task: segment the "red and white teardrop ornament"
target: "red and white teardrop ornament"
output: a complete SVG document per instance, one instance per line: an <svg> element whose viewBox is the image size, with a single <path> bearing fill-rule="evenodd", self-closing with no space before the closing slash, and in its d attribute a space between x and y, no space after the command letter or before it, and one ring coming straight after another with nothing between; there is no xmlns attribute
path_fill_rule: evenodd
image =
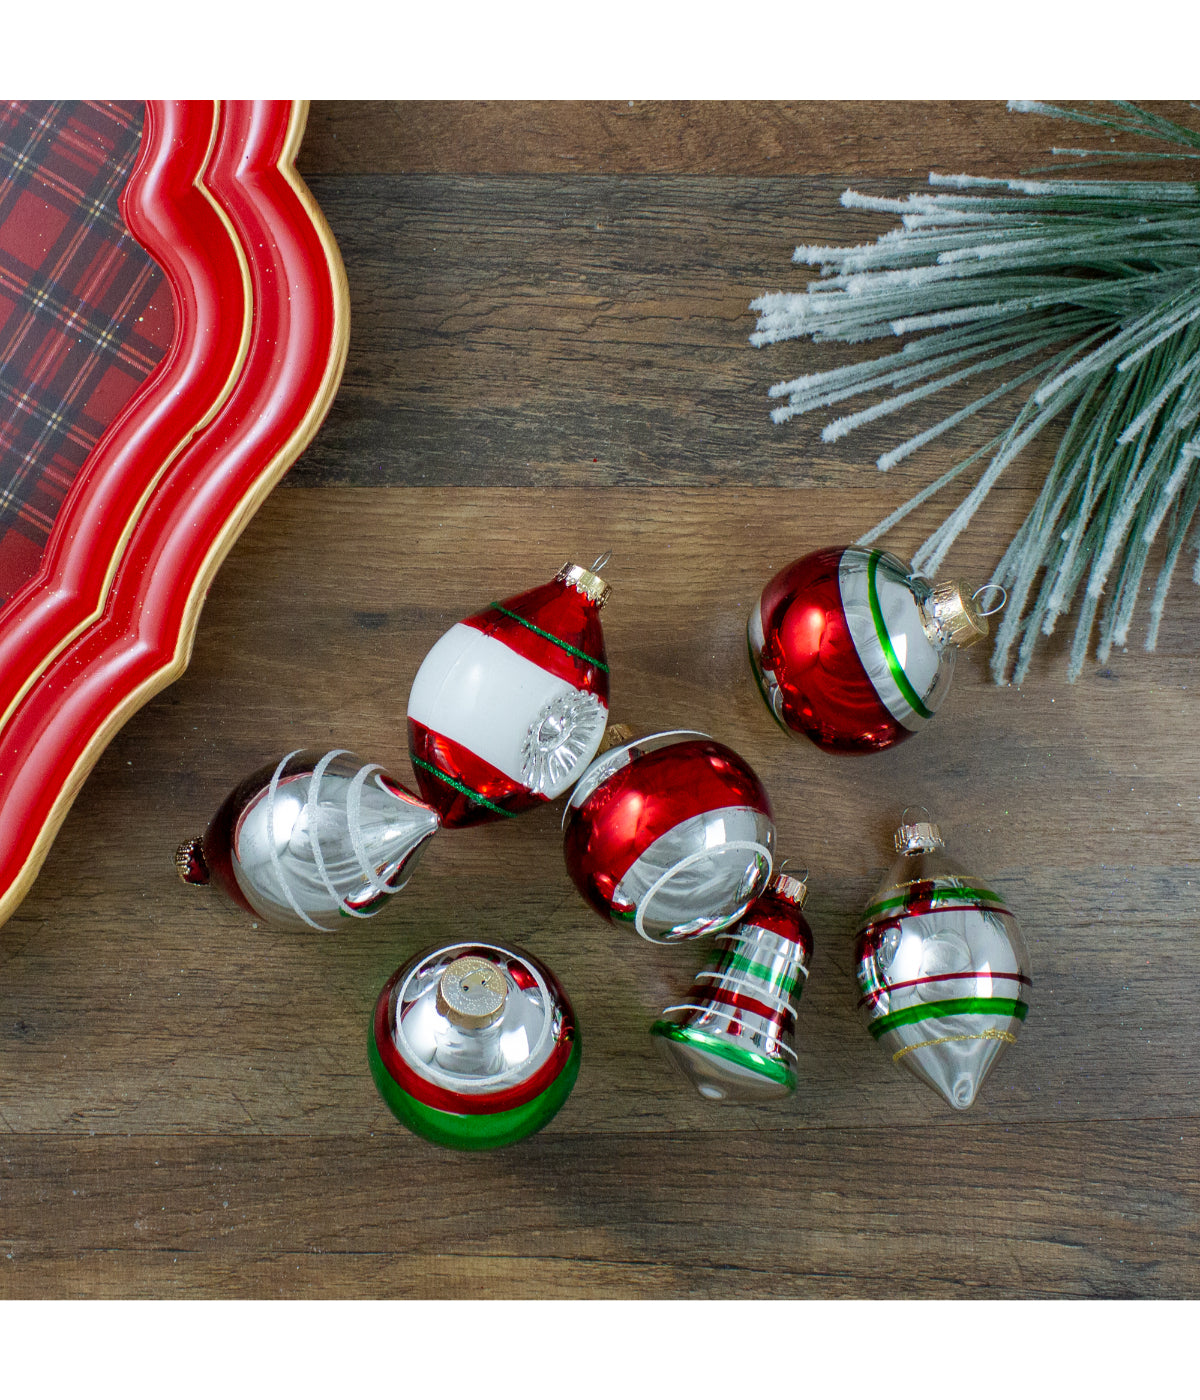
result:
<svg viewBox="0 0 1200 1400"><path fill-rule="evenodd" d="M986 587L971 595L957 582L935 583L913 574L901 560L881 550L850 547L819 550L791 563L766 584L748 622L750 662L766 704L782 727L832 753L865 753L885 749L907 738L931 720L950 686L956 653L988 635L987 615L976 604Z"/></svg>
<svg viewBox="0 0 1200 1400"><path fill-rule="evenodd" d="M407 702L410 755L422 795L437 809L446 828L470 826L511 816L557 797L572 787L597 751L608 720L609 672L599 614L610 588L595 571L608 558L606 554L590 570L568 563L546 584L491 605L454 626L439 639L421 663Z"/></svg>

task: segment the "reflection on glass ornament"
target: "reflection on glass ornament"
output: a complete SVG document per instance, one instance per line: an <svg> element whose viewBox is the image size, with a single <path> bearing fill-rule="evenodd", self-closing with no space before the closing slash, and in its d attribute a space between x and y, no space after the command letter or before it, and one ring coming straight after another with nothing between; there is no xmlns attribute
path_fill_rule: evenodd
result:
<svg viewBox="0 0 1200 1400"><path fill-rule="evenodd" d="M664 1050L704 1098L713 1101L753 1102L787 1096L796 1089L794 1035L799 999L809 972L813 947L812 933L801 911L808 892L804 881L781 872L774 877L737 926L717 935L715 956L696 977L685 1003L667 1008L650 1030Z"/></svg>
<svg viewBox="0 0 1200 1400"><path fill-rule="evenodd" d="M894 839L900 856L864 914L855 951L861 1008L871 1033L898 1062L936 1090L953 1108L966 1109L973 1103L987 1075L1005 1046L1015 1043L1017 1031L1028 1010L1026 995L1031 984L1029 956L1015 919L1000 894L962 872L944 856L940 831L930 822L901 824Z"/></svg>
<svg viewBox="0 0 1200 1400"><path fill-rule="evenodd" d="M446 827L469 826L511 816L562 794L573 784L595 754L607 722L609 674L599 613L610 590L595 572L569 563L547 584L492 605L454 626L433 645L416 674L407 706L410 752L421 793L439 812Z"/></svg>
<svg viewBox="0 0 1200 1400"><path fill-rule="evenodd" d="M376 1086L396 1118L418 1135L444 1146L475 1151L505 1146L537 1132L561 1108L579 1075L580 1039L570 1001L551 971L527 952L491 944L466 942L425 951L411 959L390 978L377 1001L369 1036L369 1061Z"/></svg>
<svg viewBox="0 0 1200 1400"><path fill-rule="evenodd" d="M772 872L775 831L769 799L758 777L740 756L702 733L673 731L634 740L622 740L595 760L576 786L564 813L564 853L569 873L586 900L605 918L630 924L651 942L679 941L723 929L736 922L765 888Z"/></svg>
<svg viewBox="0 0 1200 1400"><path fill-rule="evenodd" d="M436 811L374 764L366 764L346 750L297 751L257 771L231 792L215 814L203 836L184 843L176 853L177 870L185 883L206 884L212 880L241 907L280 928L332 930L326 920L368 917L407 882L421 849L441 824Z"/></svg>
<svg viewBox="0 0 1200 1400"><path fill-rule="evenodd" d="M949 688L957 652L988 635L986 616L975 601L986 588L969 597L959 582L934 583L913 575L897 557L879 550L851 547L820 550L795 561L767 582L747 624L750 661L765 702L780 725L790 733L804 735L831 753L864 753L888 748L923 727L934 715Z"/></svg>

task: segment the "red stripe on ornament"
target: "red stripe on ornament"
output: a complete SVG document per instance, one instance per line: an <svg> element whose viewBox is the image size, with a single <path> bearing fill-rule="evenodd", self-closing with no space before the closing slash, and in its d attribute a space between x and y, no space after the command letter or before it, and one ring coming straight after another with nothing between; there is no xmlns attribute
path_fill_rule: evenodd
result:
<svg viewBox="0 0 1200 1400"><path fill-rule="evenodd" d="M493 606L462 620L463 624L497 639L517 654L572 686L593 693L608 706L609 674L594 662L607 663L598 607L575 588L557 579L501 602L499 606L531 623L528 627ZM559 645L538 632L548 633L566 646ZM572 652L584 652L583 658Z"/></svg>
<svg viewBox="0 0 1200 1400"><path fill-rule="evenodd" d="M440 813L444 827L455 828L485 823L500 819L503 814L515 814L537 806L547 800L543 795L532 792L464 746L424 726L410 717L408 721L409 744L416 778L423 798ZM503 811L494 811L474 800L471 793ZM429 771L421 764L427 764L445 777Z"/></svg>
<svg viewBox="0 0 1200 1400"><path fill-rule="evenodd" d="M490 1093L460 1094L432 1083L416 1072L401 1056L391 1035L394 996L401 980L412 964L406 964L390 977L377 1002L373 1023L375 1044L385 1069L401 1089L427 1106L447 1112L471 1115L489 1114L521 1106L539 1095L559 1076L569 1059L575 1040L574 1015L564 1014L552 1052L546 1061L525 1081Z"/></svg>
<svg viewBox="0 0 1200 1400"><path fill-rule="evenodd" d="M710 1003L717 1003L753 1013L774 1024L795 1023L795 1012L789 1007L780 1007L770 1006L754 998L716 986L706 984L703 993L704 999Z"/></svg>
<svg viewBox="0 0 1200 1400"><path fill-rule="evenodd" d="M869 1001L876 1003L883 994L917 986L950 981L984 979L1016 981L1025 986L1032 986L1032 981L1028 976L1018 973L1007 973L987 970L989 971L969 971L922 977L884 985L872 990L862 997L858 1003L859 1008Z"/></svg>

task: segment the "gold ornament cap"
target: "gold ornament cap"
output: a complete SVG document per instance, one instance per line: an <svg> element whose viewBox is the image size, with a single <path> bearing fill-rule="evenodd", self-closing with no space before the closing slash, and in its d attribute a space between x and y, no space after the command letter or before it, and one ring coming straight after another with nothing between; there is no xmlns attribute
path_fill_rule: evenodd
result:
<svg viewBox="0 0 1200 1400"><path fill-rule="evenodd" d="M204 857L202 837L195 837L182 843L177 849L175 855L175 863L177 874L183 883L191 885L204 885L210 883L211 875Z"/></svg>
<svg viewBox="0 0 1200 1400"><path fill-rule="evenodd" d="M772 876L766 887L766 892L777 894L802 910L808 898L808 888L807 881L800 877L780 872Z"/></svg>
<svg viewBox="0 0 1200 1400"><path fill-rule="evenodd" d="M596 758L612 749L626 745L634 740L636 736L633 727L618 722L610 724L606 727L596 752Z"/></svg>
<svg viewBox="0 0 1200 1400"><path fill-rule="evenodd" d="M934 584L929 598L923 608L929 630L938 644L966 648L989 636L989 625L971 596L965 594L962 584L956 580Z"/></svg>
<svg viewBox="0 0 1200 1400"><path fill-rule="evenodd" d="M902 822L894 834L894 842L897 853L902 855L933 851L945 848L939 826L930 821L917 821L915 822Z"/></svg>
<svg viewBox="0 0 1200 1400"><path fill-rule="evenodd" d="M508 983L503 971L488 959L472 956L465 956L457 959L448 966L439 980L436 997L436 1009L456 1026L465 1029L483 1029L493 1024L503 1015L508 993Z"/></svg>
<svg viewBox="0 0 1200 1400"><path fill-rule="evenodd" d="M611 592L611 588L600 575L577 564L566 563L555 576L557 580L562 581L574 587L599 608L603 607Z"/></svg>

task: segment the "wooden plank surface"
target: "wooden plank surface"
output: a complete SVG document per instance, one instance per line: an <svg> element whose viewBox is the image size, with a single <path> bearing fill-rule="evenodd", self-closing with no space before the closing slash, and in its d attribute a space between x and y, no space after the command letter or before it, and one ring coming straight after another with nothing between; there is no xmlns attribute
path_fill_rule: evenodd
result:
<svg viewBox="0 0 1200 1400"><path fill-rule="evenodd" d="M964 656L949 703L931 730L889 754L841 762L781 736L762 707L744 660L745 614L768 575L804 550L857 536L945 463L960 440L887 477L870 465L890 433L823 447L817 424L770 425L766 385L817 360L811 346L750 350L750 296L789 284L793 243L873 234L835 205L846 183L902 192L941 132L967 132L946 165L1018 159L1025 119L973 104L909 110L658 104L632 128L599 106L417 104L383 111L315 105L304 167L342 245L355 304L347 379L325 429L231 554L206 605L189 673L126 726L86 784L29 899L0 934L0 1296L258 1296L1164 1297L1200 1292L1197 869L1200 590L1180 581L1153 657L1132 646L1068 687L1057 636L1022 689L992 687L981 652ZM434 839L404 893L373 921L338 936L275 934L175 879L170 856L242 774L287 748L337 742L406 774L404 711L410 681L431 642L464 613L612 548L606 624L615 715L642 729L694 725L742 751L772 793L783 851L811 869L816 958L799 1016L800 1092L770 1109L710 1108L674 1079L645 1032L708 955L705 947L653 948L599 922L579 900L562 867L557 810ZM390 970L427 943L475 932L525 943L567 984L584 1027L585 1059L575 1094L539 1138L487 1157L453 1156L403 1133L379 1101L365 1067L366 1018ZM1035 982L1027 1025L969 1114L957 1115L885 1059L857 1021L850 955L855 916L886 866L889 829L906 802L934 809L960 858L1009 894L1032 948ZM982 581L1031 498L1031 471L1021 468L951 557L958 572ZM937 510L889 542L910 552ZM782 165L757 160L775 132Z"/></svg>

